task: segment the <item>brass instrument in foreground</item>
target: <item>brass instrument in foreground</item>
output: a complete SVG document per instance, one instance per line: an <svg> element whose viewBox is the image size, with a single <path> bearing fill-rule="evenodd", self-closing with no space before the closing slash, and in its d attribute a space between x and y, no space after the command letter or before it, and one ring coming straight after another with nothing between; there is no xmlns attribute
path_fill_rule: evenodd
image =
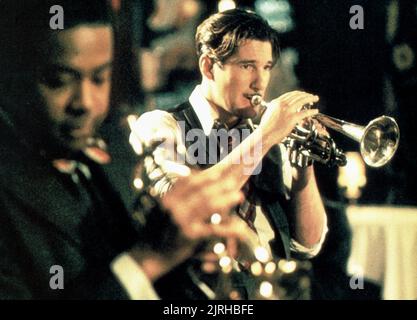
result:
<svg viewBox="0 0 417 320"><path fill-rule="evenodd" d="M319 113L312 117L326 127L341 133L359 143L361 156L367 165L373 167L381 167L390 161L398 148L400 136L400 131L397 123L393 118L386 116L381 116L369 122L367 126L362 126L354 124ZM291 164L302 167L306 166L313 160L331 166L344 166L346 163L346 158L342 150L338 149L333 139L329 136L319 134L314 121L310 119L305 126L297 125L294 129L292 133L283 141L289 150L290 160ZM254 95L251 100L253 106L263 108L263 112L268 106L262 99L260 95Z"/></svg>

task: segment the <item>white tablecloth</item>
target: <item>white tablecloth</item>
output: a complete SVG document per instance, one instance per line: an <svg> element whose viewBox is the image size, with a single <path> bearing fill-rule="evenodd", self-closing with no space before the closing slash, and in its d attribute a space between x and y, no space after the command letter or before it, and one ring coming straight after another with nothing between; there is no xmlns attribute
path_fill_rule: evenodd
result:
<svg viewBox="0 0 417 320"><path fill-rule="evenodd" d="M348 265L348 272L357 275L362 273L366 278L382 285L384 299L417 299L417 208L400 207L350 206L347 210L347 215L353 231L352 250Z"/></svg>

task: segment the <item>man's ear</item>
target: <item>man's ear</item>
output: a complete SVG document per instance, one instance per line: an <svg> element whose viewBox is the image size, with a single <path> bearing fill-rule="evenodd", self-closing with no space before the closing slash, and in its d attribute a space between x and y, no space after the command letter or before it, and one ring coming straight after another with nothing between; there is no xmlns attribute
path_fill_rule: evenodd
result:
<svg viewBox="0 0 417 320"><path fill-rule="evenodd" d="M212 59L207 55L204 54L200 56L199 61L199 67L202 74L202 75L210 80L214 80L213 67L214 66L213 59Z"/></svg>

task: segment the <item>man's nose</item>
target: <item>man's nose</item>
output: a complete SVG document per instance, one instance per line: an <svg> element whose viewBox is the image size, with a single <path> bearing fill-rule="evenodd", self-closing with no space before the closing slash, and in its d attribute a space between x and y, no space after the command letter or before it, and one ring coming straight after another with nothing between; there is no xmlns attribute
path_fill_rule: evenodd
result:
<svg viewBox="0 0 417 320"><path fill-rule="evenodd" d="M73 115L81 115L89 111L93 108L94 104L94 89L93 85L89 80L85 79L80 81L76 89L75 96L71 107L71 111Z"/></svg>
<svg viewBox="0 0 417 320"><path fill-rule="evenodd" d="M256 72L255 71L254 77L251 84L251 89L255 91L256 92L264 92L268 84L269 80L269 71L267 70L261 69Z"/></svg>

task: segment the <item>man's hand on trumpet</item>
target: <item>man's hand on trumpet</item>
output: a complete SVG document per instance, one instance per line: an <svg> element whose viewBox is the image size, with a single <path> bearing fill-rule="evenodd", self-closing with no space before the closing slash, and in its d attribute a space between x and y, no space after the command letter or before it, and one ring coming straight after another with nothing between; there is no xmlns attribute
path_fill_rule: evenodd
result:
<svg viewBox="0 0 417 320"><path fill-rule="evenodd" d="M318 110L314 109L308 109L302 110L302 107L307 104L312 104L318 102L319 98L315 95L300 91L293 91L284 94L281 96L271 101L268 105L268 107L262 117L259 128L262 129L263 139L267 139L270 144L274 145L282 142L283 139L289 135L296 125L301 123L303 119L311 117L318 113Z"/></svg>

